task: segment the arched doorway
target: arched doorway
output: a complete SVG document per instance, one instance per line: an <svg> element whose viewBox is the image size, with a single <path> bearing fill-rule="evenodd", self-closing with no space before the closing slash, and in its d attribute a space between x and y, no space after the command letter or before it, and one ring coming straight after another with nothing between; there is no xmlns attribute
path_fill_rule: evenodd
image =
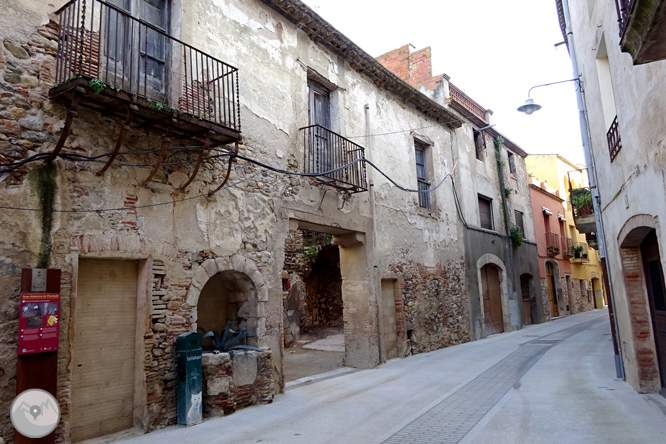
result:
<svg viewBox="0 0 666 444"><path fill-rule="evenodd" d="M534 301L532 300L530 287L532 282L532 276L528 274L523 274L520 278L521 291L523 311L524 325L532 325L535 321L533 313L534 313Z"/></svg>
<svg viewBox="0 0 666 444"><path fill-rule="evenodd" d="M491 264L487 264L481 268L481 282L485 329L486 335L490 335L504 332L503 318L501 297L500 280L500 270L495 266Z"/></svg>
<svg viewBox="0 0 666 444"><path fill-rule="evenodd" d="M234 330L242 329L252 331L247 337L249 345L256 345L258 321L258 311L257 292L254 284L250 278L244 273L233 270L225 270L214 275L206 282L199 296L197 306L198 319L197 325L207 331L224 331L228 322L231 321L230 328ZM204 341L203 346L211 345Z"/></svg>
<svg viewBox="0 0 666 444"><path fill-rule="evenodd" d="M550 262L546 262L546 280L548 296L550 310L551 312L551 317L559 317L559 309L558 305L556 288L555 277L555 270L553 264Z"/></svg>
<svg viewBox="0 0 666 444"><path fill-rule="evenodd" d="M662 333L666 331L666 287L664 281L664 276L662 268L656 231L653 228L647 235L641 244L640 248L651 316L655 340L655 344L662 388L666 386L666 336Z"/></svg>

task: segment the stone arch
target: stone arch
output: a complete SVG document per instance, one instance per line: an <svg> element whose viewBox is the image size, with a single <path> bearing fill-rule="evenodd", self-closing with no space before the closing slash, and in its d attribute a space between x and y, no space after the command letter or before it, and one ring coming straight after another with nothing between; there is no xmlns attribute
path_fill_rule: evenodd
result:
<svg viewBox="0 0 666 444"><path fill-rule="evenodd" d="M511 331L511 324L509 302L508 281L507 276L506 267L501 259L495 255L490 253L486 253L477 260L477 276L478 282L481 323L482 337L487 337L484 320L485 318L483 298L482 268L488 265L493 265L499 269L500 289L502 313L504 333Z"/></svg>
<svg viewBox="0 0 666 444"><path fill-rule="evenodd" d="M268 301L268 290L263 276L253 261L237 254L229 258L208 259L194 269L192 280L187 294L186 303L192 307L191 318L194 331L197 327L198 315L198 306L202 291L212 278L219 275L216 279L228 280L233 279L239 280L238 289L233 291L244 291L253 295L247 299L252 299L254 307L249 307L242 309L252 315L256 312L257 316L250 316L257 320L247 327L256 331L258 336L263 336L265 321L259 316L261 304ZM246 278L248 282L243 282Z"/></svg>
<svg viewBox="0 0 666 444"><path fill-rule="evenodd" d="M632 334L631 349L626 351L628 359L632 359L637 363L637 367L633 370L637 373L629 376L636 381L639 393L649 393L658 391L663 385L660 379L660 372L666 372L666 368L660 369L659 360L656 349L657 343L654 332L654 314L651 309L641 246L646 238L654 231L663 269L663 245L658 218L649 215L641 214L628 219L620 231L617 238L619 247L630 328Z"/></svg>

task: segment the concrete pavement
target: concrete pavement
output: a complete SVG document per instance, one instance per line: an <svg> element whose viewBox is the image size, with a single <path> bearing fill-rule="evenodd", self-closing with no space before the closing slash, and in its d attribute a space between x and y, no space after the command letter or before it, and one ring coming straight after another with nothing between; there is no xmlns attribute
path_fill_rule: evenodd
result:
<svg viewBox="0 0 666 444"><path fill-rule="evenodd" d="M613 356L606 310L597 310L473 342L390 362L376 369L348 373L289 388L284 395L279 395L271 405L252 407L222 418L208 419L202 424L188 428L174 426L148 434L114 441L119 444L186 443L266 443L275 444L300 443L307 444L330 443L435 443L439 442L490 443L625 443L666 442L666 401L658 395L638 395L626 383L615 380Z"/></svg>

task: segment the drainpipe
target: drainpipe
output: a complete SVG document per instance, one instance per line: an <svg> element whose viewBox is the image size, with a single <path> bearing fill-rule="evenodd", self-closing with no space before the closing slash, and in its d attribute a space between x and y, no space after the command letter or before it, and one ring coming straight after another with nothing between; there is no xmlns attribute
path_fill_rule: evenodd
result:
<svg viewBox="0 0 666 444"><path fill-rule="evenodd" d="M373 252L376 245L376 234L375 211L375 198L374 191L373 168L368 168L369 196L371 207L372 231L372 238ZM370 162L374 162L372 154L372 141L370 119L370 115L369 104L365 104L366 135L366 150L367 148L366 157ZM373 256L372 261L373 266L375 265L374 258Z"/></svg>
<svg viewBox="0 0 666 444"><path fill-rule="evenodd" d="M600 202L600 197L597 185L597 173L595 165L594 155L591 145L590 133L586 116L586 109L581 76L577 64L568 0L562 0L563 11L565 22L566 38L572 64L574 78L579 80L576 96L578 105L581 135L585 160L589 173L590 188L593 198L593 204L597 233L599 253L604 274L604 283L606 287L609 300L609 315L613 339L615 363L617 378L624 380L625 378L618 326L615 314L616 309L612 281L609 277L609 271L606 259L607 255L605 233Z"/></svg>

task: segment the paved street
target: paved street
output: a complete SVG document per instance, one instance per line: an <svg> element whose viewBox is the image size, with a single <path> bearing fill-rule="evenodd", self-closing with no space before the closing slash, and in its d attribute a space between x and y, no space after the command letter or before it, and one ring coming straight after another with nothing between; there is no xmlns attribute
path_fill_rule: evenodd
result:
<svg viewBox="0 0 666 444"><path fill-rule="evenodd" d="M290 387L270 405L248 408L226 417L206 420L203 424L188 428L174 427L115 442L128 444L177 443L285 443L423 444L436 443L632 443L666 442L666 400L657 395L637 395L626 383L616 380L607 310L597 310L522 329L517 332L496 335L487 339L390 362L377 369L351 372Z"/></svg>

